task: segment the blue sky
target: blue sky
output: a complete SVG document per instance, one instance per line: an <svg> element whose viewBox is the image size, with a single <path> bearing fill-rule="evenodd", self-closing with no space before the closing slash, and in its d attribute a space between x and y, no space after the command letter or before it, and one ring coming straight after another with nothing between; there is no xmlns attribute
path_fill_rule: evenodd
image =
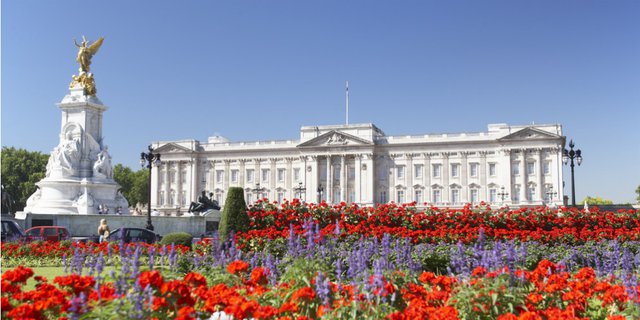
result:
<svg viewBox="0 0 640 320"><path fill-rule="evenodd" d="M562 123L565 134L583 151L584 163L576 169L576 199L595 195L621 202L633 202L640 176L640 1L510 1L155 1L39 1L25 0L1 2L1 94L1 146L13 146L48 153L57 145L61 113L55 105L66 94L71 75L77 72L73 39L106 37L92 64L100 99L110 107L104 118L104 137L115 162L137 169L139 154L153 140L204 139L216 133L235 141L297 138L300 126L344 123L344 81L350 82L350 123L374 123L388 134L404 134L485 131L488 123L528 124L533 123ZM566 194L570 194L569 168L565 166Z"/></svg>

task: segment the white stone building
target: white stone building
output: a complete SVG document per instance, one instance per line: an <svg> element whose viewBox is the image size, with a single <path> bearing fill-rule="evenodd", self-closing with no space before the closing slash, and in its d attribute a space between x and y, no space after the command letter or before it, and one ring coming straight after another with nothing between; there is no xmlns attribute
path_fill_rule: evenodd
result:
<svg viewBox="0 0 640 320"><path fill-rule="evenodd" d="M152 206L168 213L187 211L190 203L205 189L223 206L228 188L234 186L243 187L248 204L263 197L280 202L285 199L299 198L308 202L318 202L321 198L329 203L350 202L366 205L391 202L404 203L415 201L419 204L453 207L484 201L496 206L506 205L513 206L552 204L562 204L563 195L562 164L562 152L565 141L560 125L511 126L506 124L489 124L487 132L388 136L373 124L352 124L348 125L308 126L301 127L299 140L232 142L220 136L210 137L207 142L192 140L157 142L152 144L154 151L161 154L162 164L152 169Z"/></svg>

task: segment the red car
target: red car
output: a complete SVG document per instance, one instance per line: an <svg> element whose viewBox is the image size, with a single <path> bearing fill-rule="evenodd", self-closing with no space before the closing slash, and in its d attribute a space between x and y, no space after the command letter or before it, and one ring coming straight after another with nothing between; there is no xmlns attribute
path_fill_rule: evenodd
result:
<svg viewBox="0 0 640 320"><path fill-rule="evenodd" d="M55 226L36 226L38 227L33 227L25 231L27 241L43 240L44 241L53 241L70 240L71 236L69 232L65 227Z"/></svg>

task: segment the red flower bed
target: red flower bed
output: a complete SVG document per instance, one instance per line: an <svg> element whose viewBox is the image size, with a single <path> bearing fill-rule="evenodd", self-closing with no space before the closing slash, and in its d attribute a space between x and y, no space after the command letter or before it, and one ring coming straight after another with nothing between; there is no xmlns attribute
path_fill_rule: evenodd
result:
<svg viewBox="0 0 640 320"><path fill-rule="evenodd" d="M482 204L474 208L468 205L461 209L444 209L433 207L426 210L418 211L415 206L389 204L376 207L359 207L355 205L348 206L344 204L330 207L326 203L306 205L295 200L290 203L286 202L279 207L273 204L265 204L253 207L250 211L250 229L238 235L239 243L256 240L273 239L289 237L291 226L295 234L302 235L304 222L310 219L319 224L322 235L329 236L336 233L338 223L340 237L347 237L351 235L380 237L386 233L399 237L407 237L412 239L414 243L459 242L469 243L476 240L481 228L488 240L499 239L528 241L578 243L613 239L621 241L640 239L640 216L636 210L615 212L601 211L594 206L589 213L573 208L550 209L546 207L526 208L514 210L504 209L492 210L489 206Z"/></svg>
<svg viewBox="0 0 640 320"><path fill-rule="evenodd" d="M416 279L408 279L398 271L377 284L373 275L369 280L369 289L329 281L326 293L318 290L314 279L311 284L290 282L268 286L266 279L269 270L261 266L249 271L245 262L235 261L228 266L230 281L209 286L202 275L192 272L179 279L167 280L157 271L144 271L135 279L142 291L136 293L135 287L128 288L128 295L116 294L113 283L101 283L96 287L96 279L90 276L69 275L55 278L52 285L42 277L37 277L37 290L23 291L21 286L34 274L30 269L21 266L2 275L2 317L18 319L43 319L68 318L74 315L97 316L102 308L127 305L131 309L116 311L153 319L185 319L206 318L217 312L223 312L238 319L316 319L325 315L332 319L348 315L366 317L396 319L456 319L480 314L499 319L577 319L599 315L618 320L622 314L637 315L628 309L632 300L637 302L640 285L632 288L632 295L615 279L598 280L592 268L584 268L571 275L555 264L543 259L534 271L525 270L489 272L480 267L475 270L471 279L466 280L425 272ZM125 303L138 295L141 299L139 308ZM507 285L515 279L519 279L515 286Z"/></svg>

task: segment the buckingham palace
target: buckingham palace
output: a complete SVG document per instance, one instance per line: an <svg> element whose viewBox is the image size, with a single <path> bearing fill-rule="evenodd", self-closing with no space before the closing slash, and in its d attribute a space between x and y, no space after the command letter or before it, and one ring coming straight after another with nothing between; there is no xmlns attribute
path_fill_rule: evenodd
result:
<svg viewBox="0 0 640 320"><path fill-rule="evenodd" d="M248 205L263 198L279 202L296 198L309 202L325 201L331 204L343 202L370 205L389 202L404 203L416 202L418 206L460 207L467 203L476 204L483 201L496 206L560 205L563 199L562 156L565 141L561 125L525 125L489 124L486 132L407 135L389 136L373 124L359 124L315 126L302 126L298 139L284 140L232 142L221 136L212 136L205 142L189 140L154 142L152 148L161 155L162 162L153 168L151 174L151 205L166 213L187 211L190 203L204 190L223 206L228 187L243 187Z"/></svg>

